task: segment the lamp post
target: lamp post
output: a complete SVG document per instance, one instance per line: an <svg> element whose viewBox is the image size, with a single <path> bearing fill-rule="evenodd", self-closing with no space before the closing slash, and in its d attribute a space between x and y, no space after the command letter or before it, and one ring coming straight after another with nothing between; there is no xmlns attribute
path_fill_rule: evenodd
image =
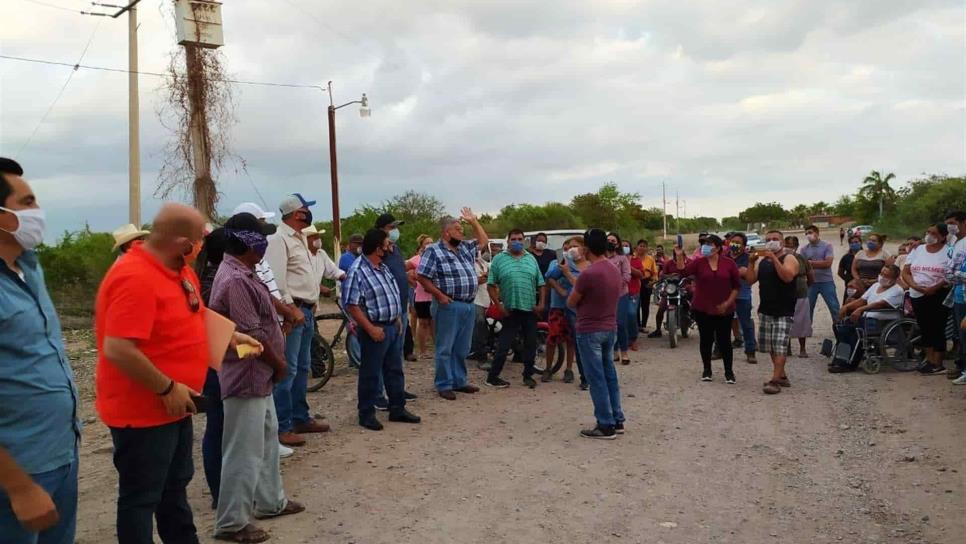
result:
<svg viewBox="0 0 966 544"><path fill-rule="evenodd" d="M371 113L367 96L364 92L360 100L352 101L338 106L334 105L332 90L332 82L329 80L327 89L329 94L330 102L328 109L328 119L331 189L333 224L334 250L333 256L338 257L341 253L341 231L339 201L339 193L336 142L335 115L337 110L353 104L360 104L360 117L367 118Z"/></svg>

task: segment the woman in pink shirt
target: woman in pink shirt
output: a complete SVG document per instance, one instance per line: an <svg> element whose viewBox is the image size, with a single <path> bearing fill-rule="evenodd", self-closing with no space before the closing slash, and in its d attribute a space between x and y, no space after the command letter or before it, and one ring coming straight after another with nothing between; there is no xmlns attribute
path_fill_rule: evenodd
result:
<svg viewBox="0 0 966 544"><path fill-rule="evenodd" d="M694 278L695 291L692 302L692 313L698 326L700 339L700 350L703 366L702 381L712 381L711 363L713 347L716 343L723 359L726 383L735 384L735 378L732 365L733 355L731 340L731 323L735 310L735 303L740 285L738 268L734 261L721 255L723 241L717 235L709 235L700 249L702 257L689 262L685 268L685 275Z"/></svg>
<svg viewBox="0 0 966 544"><path fill-rule="evenodd" d="M417 282L414 294L414 302L413 307L416 314L416 340L419 359L428 359L433 357L426 350L427 343L433 333L433 327L431 311L432 296ZM434 242L431 236L423 234L417 238L418 249L416 254L407 261L407 268L413 274L418 269L423 251Z"/></svg>

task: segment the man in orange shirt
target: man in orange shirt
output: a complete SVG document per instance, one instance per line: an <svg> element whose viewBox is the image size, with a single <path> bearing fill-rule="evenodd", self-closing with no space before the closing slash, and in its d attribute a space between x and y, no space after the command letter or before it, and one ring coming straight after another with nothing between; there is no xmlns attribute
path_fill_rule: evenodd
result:
<svg viewBox="0 0 966 544"><path fill-rule="evenodd" d="M153 541L153 517L157 516L159 536L163 542L194 543L199 542L185 490L193 475L191 414L198 410L192 398L202 389L208 366L209 352L199 282L191 266L201 248L205 219L196 209L177 204L166 204L153 221L153 231L142 245L135 246L109 270L98 292L96 307L96 336L99 355L96 370L96 408L102 421L110 428L114 446L114 463L119 475L119 495L117 507L117 535L120 543L149 544ZM235 341L261 346L245 335L236 335Z"/></svg>

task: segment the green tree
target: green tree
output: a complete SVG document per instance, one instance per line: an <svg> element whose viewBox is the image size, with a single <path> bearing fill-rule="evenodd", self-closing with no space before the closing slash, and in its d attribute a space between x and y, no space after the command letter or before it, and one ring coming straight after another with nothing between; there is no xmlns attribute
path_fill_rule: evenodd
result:
<svg viewBox="0 0 966 544"><path fill-rule="evenodd" d="M616 230L622 227L631 227L634 221L633 213L640 208L639 201L641 196L637 193L621 193L615 183L607 183L594 193L586 193L573 197L571 204L573 210L586 226L601 228L605 230Z"/></svg>
<svg viewBox="0 0 966 544"><path fill-rule="evenodd" d="M779 222L788 220L789 214L778 202L764 203L757 202L751 207L739 213L738 218L742 223L768 223Z"/></svg>
<svg viewBox="0 0 966 544"><path fill-rule="evenodd" d="M894 202L896 198L896 194L888 182L896 177L893 173L889 173L883 178L878 171L872 171L863 181L860 189L859 194L866 199L874 202L878 201L878 217L881 221L884 213L884 208L886 201Z"/></svg>

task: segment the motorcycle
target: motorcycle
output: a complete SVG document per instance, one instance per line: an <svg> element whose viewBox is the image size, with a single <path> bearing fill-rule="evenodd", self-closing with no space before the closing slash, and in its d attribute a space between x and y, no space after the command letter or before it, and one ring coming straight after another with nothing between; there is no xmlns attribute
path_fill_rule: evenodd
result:
<svg viewBox="0 0 966 544"><path fill-rule="evenodd" d="M671 349L677 347L679 338L687 338L694 323L691 311L691 280L687 278L668 277L658 283L658 288L654 291L659 292L662 300L666 305L665 318L665 326Z"/></svg>

